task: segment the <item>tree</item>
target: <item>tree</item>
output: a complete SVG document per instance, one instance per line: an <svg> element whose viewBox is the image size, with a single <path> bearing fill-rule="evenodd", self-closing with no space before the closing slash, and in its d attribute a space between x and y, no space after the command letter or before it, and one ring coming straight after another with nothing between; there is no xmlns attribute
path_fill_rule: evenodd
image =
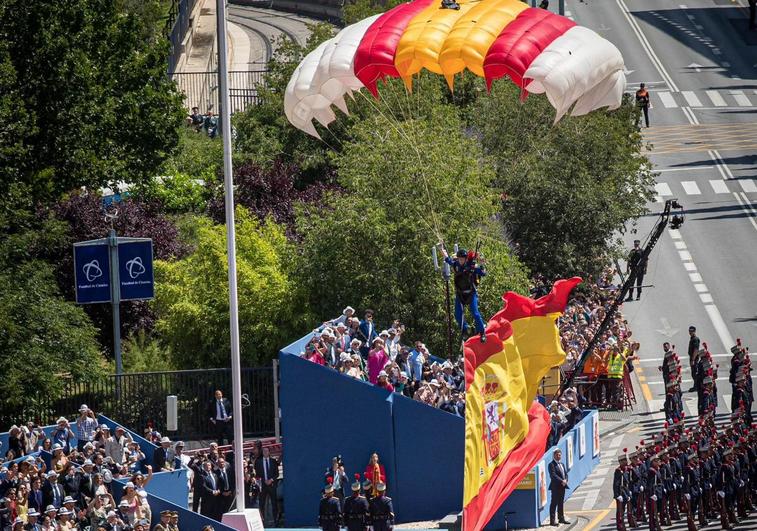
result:
<svg viewBox="0 0 757 531"><path fill-rule="evenodd" d="M229 364L229 315L225 226L213 224L210 219L198 217L194 225L195 251L185 258L170 262L156 261L156 309L159 317L156 328L162 343L168 348L174 365L181 368L224 367ZM241 356L243 363L252 366L268 362L286 342L302 331L311 318L305 306L301 304L297 287L292 277L295 249L288 243L281 227L270 221L261 224L242 207L237 209L237 259Z"/></svg>
<svg viewBox="0 0 757 531"><path fill-rule="evenodd" d="M20 171L0 183L0 194L13 182L28 185L34 198L55 200L63 193L82 186L99 187L120 181L139 182L152 178L178 142L178 131L184 118L180 95L165 74L167 45L163 37L145 38L144 22L133 13L121 12L112 0L6 0L0 4L0 40L5 43L7 60L2 62L7 78L15 78L17 98L22 102L23 119L33 126L23 136L23 158L15 165ZM18 142L18 135L0 138L1 151L5 150L8 142Z"/></svg>
<svg viewBox="0 0 757 531"><path fill-rule="evenodd" d="M433 271L430 250L442 237L449 247L455 242L474 247L478 239L492 272L482 284L480 293L483 314L490 315L501 308L501 294L509 289L523 292L527 287L526 271L511 254L507 243L498 236L499 228L494 216L497 210L496 195L490 187L494 174L485 162L475 140L464 136L461 122L454 107L440 105L429 118L396 122L386 115L379 114L360 122L351 129L352 140L335 159L340 182L350 194L321 201L321 205L305 207L298 219L298 231L303 237L298 275L309 296L309 305L321 319L337 315L345 305L375 309L380 323L387 325L396 317L408 325L410 336L425 340L441 355L446 338L443 285L439 274Z"/></svg>
<svg viewBox="0 0 757 531"><path fill-rule="evenodd" d="M596 273L608 263L619 241L616 235L627 229L626 224L644 213L654 179L648 159L640 155L644 144L638 128L638 111L629 98L617 111L596 111L584 117L565 117L556 125L552 125L554 112L544 97L532 96L523 104L518 103L518 90L509 83L496 83L491 96L479 99L475 115L475 130L480 136L485 153L494 160L497 174L495 185L503 191L502 218L509 235L518 246L518 255L532 270L552 278Z"/></svg>
<svg viewBox="0 0 757 531"><path fill-rule="evenodd" d="M57 240L57 245L49 250L56 267L56 277L61 290L68 300L74 300L74 283L72 245L76 242L107 237L111 226L104 215L101 197L97 194L75 193L55 205L52 210L55 218L65 223L65 236ZM117 204L118 214L113 225L119 236L152 238L153 242L153 251L155 259L166 260L180 258L189 252L190 248L180 239L177 225L164 214L161 203L144 201L134 197ZM122 334L126 337L140 330L150 332L154 326L155 314L150 304L145 301L122 302L120 311ZM101 343L108 352L112 352L112 312L109 305L101 304L85 305L85 310L99 330Z"/></svg>
<svg viewBox="0 0 757 531"><path fill-rule="evenodd" d="M311 184L304 183L299 167L276 160L270 165L263 165L253 162L248 162L234 168L235 205L240 205L263 221L270 216L275 222L285 226L290 239L294 239L295 205L300 202L318 202L326 190L336 191L338 187L325 176L322 181ZM208 205L208 213L217 223L225 222L225 199L223 185L217 185L213 191L213 196Z"/></svg>

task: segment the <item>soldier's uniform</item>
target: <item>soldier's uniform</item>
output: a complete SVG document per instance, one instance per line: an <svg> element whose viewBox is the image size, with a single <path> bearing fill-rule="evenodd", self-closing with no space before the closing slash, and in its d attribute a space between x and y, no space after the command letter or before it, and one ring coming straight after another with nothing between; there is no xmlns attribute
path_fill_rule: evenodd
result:
<svg viewBox="0 0 757 531"><path fill-rule="evenodd" d="M175 511L172 511L170 516L169 527L169 531L179 531L179 524L178 526L179 518L179 513Z"/></svg>
<svg viewBox="0 0 757 531"><path fill-rule="evenodd" d="M664 497L664 488L659 469L660 459L659 452L652 458L652 464L647 471L646 486L648 493L648 511L649 527L650 531L659 531L662 529L660 524Z"/></svg>
<svg viewBox="0 0 757 531"><path fill-rule="evenodd" d="M618 456L619 466L615 469L613 483L613 494L616 504L616 528L620 531L626 531L625 520L626 509L630 504L631 491L627 449L624 449L622 454ZM628 513L630 527L635 527L633 512L629 508Z"/></svg>
<svg viewBox="0 0 757 531"><path fill-rule="evenodd" d="M384 483L377 483L376 488L379 494L370 501L370 515L373 528L373 531L392 531L394 524L394 512L391 498L384 495L386 487Z"/></svg>
<svg viewBox="0 0 757 531"><path fill-rule="evenodd" d="M356 480L352 485L352 496L345 499L343 513L344 523L348 531L366 531L368 526L368 521L370 513L368 500L360 494L361 486L359 479L359 475L357 475Z"/></svg>
<svg viewBox="0 0 757 531"><path fill-rule="evenodd" d="M721 525L723 529L733 529L732 524L738 523L734 508L737 480L732 458L732 447L722 450L724 461L721 463L717 478L717 494L720 503Z"/></svg>
<svg viewBox="0 0 757 531"><path fill-rule="evenodd" d="M333 496L334 490L333 485L329 484L324 490L324 497L321 499L319 509L319 527L324 531L339 531L342 521L342 514L339 499Z"/></svg>
<svg viewBox="0 0 757 531"><path fill-rule="evenodd" d="M688 462L683 472L683 485L681 491L685 501L686 511L686 515L688 531L696 531L696 525L694 521L694 515L698 515L700 526L706 526L707 522L704 513L702 502L701 476L699 470L698 455L693 452L686 457ZM696 451L696 444L691 449Z"/></svg>

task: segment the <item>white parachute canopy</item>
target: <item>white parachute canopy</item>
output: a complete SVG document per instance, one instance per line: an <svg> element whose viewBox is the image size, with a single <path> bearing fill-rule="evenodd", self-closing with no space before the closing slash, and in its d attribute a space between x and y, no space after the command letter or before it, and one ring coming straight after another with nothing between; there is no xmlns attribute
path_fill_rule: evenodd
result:
<svg viewBox="0 0 757 531"><path fill-rule="evenodd" d="M312 122L313 117L325 127L337 118L330 106L335 105L347 115L348 111L344 96L360 89L364 86L354 74L353 63L357 48L370 26L382 14L378 14L344 28L334 37L326 41L305 57L292 76L285 92L284 110L287 117L294 126L316 137L320 138Z"/></svg>

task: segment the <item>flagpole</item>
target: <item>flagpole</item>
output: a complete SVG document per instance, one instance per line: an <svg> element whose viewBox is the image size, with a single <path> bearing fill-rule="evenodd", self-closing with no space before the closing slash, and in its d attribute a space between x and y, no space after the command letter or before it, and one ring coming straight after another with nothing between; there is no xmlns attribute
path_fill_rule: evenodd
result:
<svg viewBox="0 0 757 531"><path fill-rule="evenodd" d="M238 313L234 203L233 189L230 105L228 78L226 0L217 0L218 73L221 132L223 147L223 161L228 270L231 349L233 442L235 482L236 511L241 513L245 510L244 483L241 372Z"/></svg>

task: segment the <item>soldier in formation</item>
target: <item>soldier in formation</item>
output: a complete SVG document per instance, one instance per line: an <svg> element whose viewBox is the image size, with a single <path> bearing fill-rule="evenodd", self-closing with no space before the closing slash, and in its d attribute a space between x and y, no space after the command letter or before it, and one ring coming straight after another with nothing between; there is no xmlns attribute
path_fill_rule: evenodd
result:
<svg viewBox="0 0 757 531"><path fill-rule="evenodd" d="M334 489L333 484L329 482L324 489L319 508L319 527L324 531L338 531L343 525L347 527L348 531L365 531L370 527L375 531L392 531L394 524L394 512L392 499L385 495L386 485L382 482L375 484L377 495L370 497L373 486L368 479L361 486L359 474L356 474L355 480L352 484L352 496L344 500L344 508L340 503L338 498L334 496ZM364 489L365 495L360 491Z"/></svg>
<svg viewBox="0 0 757 531"><path fill-rule="evenodd" d="M647 441L642 440L633 452L629 453L624 449L615 472L613 487L616 504L616 527L622 531L635 527L638 521L648 523L650 531L657 531L678 521L684 523L689 531L695 531L718 519L723 529L733 529L735 525L753 515L757 501L757 426L749 423L742 407L734 412L729 423L716 427L713 411L703 414L695 425L686 426L686 419L665 424L664 429Z"/></svg>

